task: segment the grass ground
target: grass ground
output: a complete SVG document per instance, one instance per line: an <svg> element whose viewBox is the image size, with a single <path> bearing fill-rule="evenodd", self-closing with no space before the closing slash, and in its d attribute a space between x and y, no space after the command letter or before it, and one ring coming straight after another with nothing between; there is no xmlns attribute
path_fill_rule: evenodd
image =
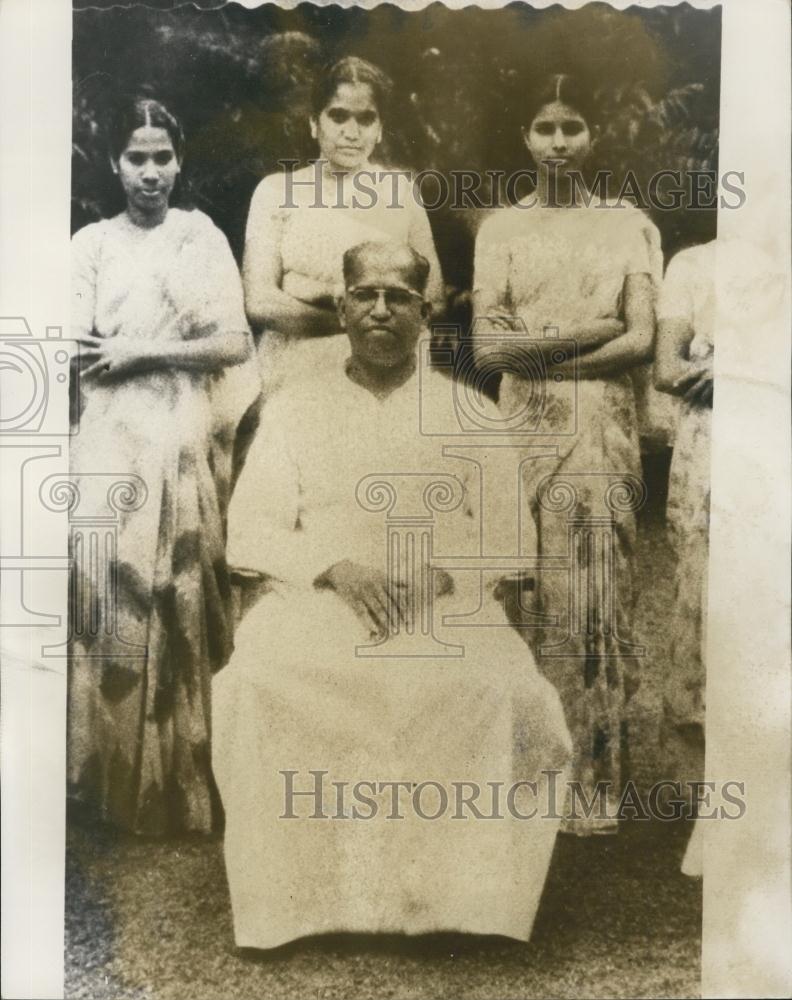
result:
<svg viewBox="0 0 792 1000"><path fill-rule="evenodd" d="M527 945L500 938L438 936L417 939L339 936L299 941L270 954L239 951L234 945L220 839L150 843L72 828L69 837L67 896L66 997L102 1000L182 1000L187 996L200 1000L254 1000L368 1000L376 997L412 1000L508 1000L551 997L698 997L701 902L700 884L678 873L686 832L679 824L626 822L616 838L559 838L531 942Z"/></svg>
<svg viewBox="0 0 792 1000"><path fill-rule="evenodd" d="M220 837L151 842L72 825L68 832L66 902L66 996L96 1000L221 1000L365 1000L376 997L412 1000L523 1000L548 997L698 997L702 886L678 873L687 834L684 823L625 822L616 838L559 838L531 942L527 945L500 938L438 936L418 939L342 936L304 940L267 954L239 951L234 945ZM661 499L656 488L640 525L638 560L639 573L636 636L647 645L641 688L630 709L631 774L643 787L663 775L658 741L660 694L666 658L672 571L661 521Z"/></svg>

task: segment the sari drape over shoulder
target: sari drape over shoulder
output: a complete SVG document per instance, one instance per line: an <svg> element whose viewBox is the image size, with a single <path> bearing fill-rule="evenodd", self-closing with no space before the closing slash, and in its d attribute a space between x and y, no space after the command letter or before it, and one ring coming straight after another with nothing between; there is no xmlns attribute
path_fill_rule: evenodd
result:
<svg viewBox="0 0 792 1000"><path fill-rule="evenodd" d="M616 808L620 794L624 704L636 662L631 627L633 605L632 564L635 541L635 506L630 502L613 504L609 488L620 481L640 496L641 468L635 388L630 371L606 378L576 379L572 396L565 383L559 385L549 375L537 381L518 372L503 373L498 407L509 417L543 399L537 444L553 444L557 457L526 464L524 479L526 511L536 526L540 558L570 557L573 574L540 568L532 610L521 618L542 670L559 691L575 746L574 775L590 803L603 795L608 808L565 820L563 829L581 835L616 831ZM482 225L476 244L474 289L487 308L519 317L531 338L556 337L562 342L575 323L621 317L624 280L633 273L659 278L656 234L644 214L629 207L549 208L533 206L498 211ZM553 489L572 497L569 504L553 502Z"/></svg>
<svg viewBox="0 0 792 1000"><path fill-rule="evenodd" d="M97 592L95 555L73 535L73 556L68 725L68 776L71 795L102 819L137 833L211 830L213 789L210 765L210 676L230 655L229 588L224 553L226 512L230 496L234 437L240 418L261 390L252 360L214 373L162 368L119 378L80 377L75 383L79 428L70 447L70 472L81 494L80 515L100 514L111 481L143 482L142 504L118 511L115 546L102 556L109 590ZM88 226L73 238L73 327L75 332L156 340L182 340L220 332L247 332L239 275L225 237L203 213L170 209L162 224L150 230L138 228L124 215Z"/></svg>
<svg viewBox="0 0 792 1000"><path fill-rule="evenodd" d="M414 189L405 177L392 176L377 166L362 172L361 185L348 192L344 201L334 183L323 177L320 167L312 165L293 172L272 174L262 179L252 198L247 225L247 240L255 242L259 254L280 256L282 271L282 291L312 305L318 298L327 299L343 289L342 260L345 251L364 242L393 241L406 244L425 257L431 266L426 295L437 310L443 306L443 279L428 217ZM299 341L286 340L274 330L264 330L258 349L268 396L288 381L297 383L322 361L332 336ZM255 281L255 274L249 274L246 279Z"/></svg>

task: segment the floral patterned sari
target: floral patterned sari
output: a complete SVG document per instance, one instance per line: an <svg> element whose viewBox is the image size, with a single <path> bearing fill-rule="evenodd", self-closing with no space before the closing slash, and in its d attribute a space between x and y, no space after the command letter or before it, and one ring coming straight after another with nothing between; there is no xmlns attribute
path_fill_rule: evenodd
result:
<svg viewBox="0 0 792 1000"><path fill-rule="evenodd" d="M566 817L561 829L580 835L615 832L617 807L621 793L625 701L631 692L641 651L631 632L633 604L632 562L635 545L635 511L643 500L636 391L629 371L605 378L557 382L551 373L515 370L503 373L498 406L506 417L535 411L541 418L527 444L550 445L554 453L524 464L523 483L527 523L535 532L535 545L543 564L536 577L533 602L516 610L516 619L534 650L541 670L559 691L574 745L573 778L580 786L575 818ZM481 227L476 246L474 289L490 311L519 317L531 337L558 337L561 354L573 324L621 317L624 279L632 274L660 275L659 234L638 209L592 208L511 208L495 214Z"/></svg>

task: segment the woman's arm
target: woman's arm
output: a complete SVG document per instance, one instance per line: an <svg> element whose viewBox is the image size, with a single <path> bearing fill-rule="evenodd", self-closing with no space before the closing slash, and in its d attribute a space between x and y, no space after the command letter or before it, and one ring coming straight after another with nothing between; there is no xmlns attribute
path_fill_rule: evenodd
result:
<svg viewBox="0 0 792 1000"><path fill-rule="evenodd" d="M98 245L97 224L93 224L75 233L71 242L71 284L72 288L71 315L71 335L73 340L79 343L82 338L93 334L95 320L97 273L96 251ZM83 397L80 382L85 364L78 351L73 354L70 363L69 402L69 414L70 424L74 426L78 425L83 406Z"/></svg>
<svg viewBox="0 0 792 1000"><path fill-rule="evenodd" d="M565 326L562 332L564 339L574 340L577 344L579 350L586 350L600 346L625 333L626 327L623 321L614 317L609 317L589 320L584 323Z"/></svg>
<svg viewBox="0 0 792 1000"><path fill-rule="evenodd" d="M555 370L578 378L591 379L606 377L618 374L651 357L655 331L653 285L649 274L627 274L624 283L624 332L598 347L578 355L576 361L558 365Z"/></svg>
<svg viewBox="0 0 792 1000"><path fill-rule="evenodd" d="M690 346L695 334L695 314L693 290L696 284L695 250L685 250L676 255L669 264L662 288L658 308L658 340L654 374L655 387L659 390L674 395L683 396L690 401L711 403L712 377L712 358L692 361L689 356Z"/></svg>
<svg viewBox="0 0 792 1000"><path fill-rule="evenodd" d="M511 307L508 280L510 252L506 235L499 232L496 216L483 225L476 242L474 277L473 310L475 319L473 333L473 351L478 365L494 354L508 353L513 356L525 355L535 358L537 353L548 356L558 347L543 337L543 330L529 330L522 319L514 315ZM571 326L564 326L563 339L574 339L581 351L597 347L627 332L625 323L616 318L602 318Z"/></svg>
<svg viewBox="0 0 792 1000"><path fill-rule="evenodd" d="M75 233L71 241L71 286L72 294L71 317L72 336L77 339L92 332L94 327L96 301L97 263L96 259L99 242L99 224L92 224Z"/></svg>
<svg viewBox="0 0 792 1000"><path fill-rule="evenodd" d="M408 240L410 247L421 255L429 262L430 270L425 296L432 306L432 315L439 319L445 311L445 290L442 271L437 253L431 228L425 208L417 199L417 194L409 184L403 195L411 213Z"/></svg>
<svg viewBox="0 0 792 1000"><path fill-rule="evenodd" d="M246 331L219 331L192 339L175 342L154 342L149 356L153 367L176 367L190 370L213 371L229 366L237 365L248 359L251 353L249 336Z"/></svg>
<svg viewBox="0 0 792 1000"><path fill-rule="evenodd" d="M197 212L190 218L190 235L164 276L162 325L151 338L120 333L103 338L90 331L78 335L82 358L89 362L82 375L103 378L118 378L158 370L179 370L212 372L247 361L252 352L252 341L246 323L239 273L226 238L207 216Z"/></svg>
<svg viewBox="0 0 792 1000"><path fill-rule="evenodd" d="M118 378L158 370L218 371L225 367L242 363L250 356L250 340L247 331L218 331L188 340L153 340L117 335L113 337L99 337L93 334L83 334L78 337L81 357L89 362L82 372L82 377Z"/></svg>
<svg viewBox="0 0 792 1000"><path fill-rule="evenodd" d="M255 282L250 278L248 268L248 257L246 253L243 269L243 281L245 289L247 314L253 328L259 331L266 329L276 331L287 338L300 338L329 335L339 331L337 313L335 307L313 305L288 294L272 282L271 276L274 270L270 270L270 276L262 278L262 271L257 268Z"/></svg>
<svg viewBox="0 0 792 1000"><path fill-rule="evenodd" d="M681 396L691 402L711 403L713 374L711 357L694 361L689 358L689 347L694 335L694 331L688 320L681 318L661 319L658 325L658 337L654 373L654 384L658 390L672 395Z"/></svg>
<svg viewBox="0 0 792 1000"><path fill-rule="evenodd" d="M261 182L253 197L247 222L242 274L246 310L249 321L257 332L267 329L276 331L286 337L320 336L337 332L338 324L335 309L305 302L283 291L283 269L281 253L281 242L283 227L282 209L279 205L278 188L283 186L281 175L274 175Z"/></svg>
<svg viewBox="0 0 792 1000"><path fill-rule="evenodd" d="M576 362L554 367L554 371L576 375L582 378L599 378L620 372L651 357L654 337L654 288L645 235L634 226L625 236L631 247L629 258L634 272L626 275L623 288L624 318L604 317L564 326L562 337L576 341L579 354ZM536 356L537 352L547 358L557 349L552 340L544 337L542 330L528 330L523 320L513 314L509 300L508 274L510 262L508 242L498 230L496 216L483 225L476 243L476 259L474 289L474 315L476 319L473 338L474 355L479 363L489 355L507 350L512 355ZM500 332L513 334L501 339Z"/></svg>
<svg viewBox="0 0 792 1000"><path fill-rule="evenodd" d="M537 353L548 359L557 349L558 345L553 339L544 337L542 330L529 331L522 320L489 303L485 295L477 291L474 295L474 312L476 323L473 346L478 362L493 354L507 350L509 354L536 357ZM589 320L585 324L566 326L563 331L563 340L575 340L579 351L598 347L626 333L626 324L616 317ZM522 333L522 338L514 336L499 338L499 332L507 332L514 335Z"/></svg>
<svg viewBox="0 0 792 1000"><path fill-rule="evenodd" d="M680 395L684 390L684 382L692 380L701 367L688 359L689 346L695 333L687 318L660 319L658 326L658 333L654 372L654 383L656 388L663 392Z"/></svg>

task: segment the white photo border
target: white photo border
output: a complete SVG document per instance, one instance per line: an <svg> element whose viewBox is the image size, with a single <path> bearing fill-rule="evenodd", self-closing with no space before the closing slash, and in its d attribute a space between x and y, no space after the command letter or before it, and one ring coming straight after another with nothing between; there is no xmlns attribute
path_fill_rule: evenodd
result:
<svg viewBox="0 0 792 1000"><path fill-rule="evenodd" d="M747 810L740 822L710 824L705 836L702 997L788 996L792 991L792 880L789 873L792 850L792 675L790 671L790 350L790 20L787 0L723 0L720 135L720 169L743 172L746 201L740 210L719 212L719 235L752 241L776 259L787 283L783 304L761 329L743 331L753 350L738 338L718 339L713 437L708 624L707 779L745 781ZM59 625L18 624L0 628L2 664L2 996L49 998L63 996L63 946L65 803L65 660L40 661L37 649L66 639L67 518L40 508L38 486L47 475L68 474L68 418L65 397L50 400L57 416L43 434L0 434L2 589L0 593L0 623L20 607L59 616ZM32 342L68 338L72 6L68 0L1 0L0 17L0 339L25 335L18 318L26 321ZM53 564L23 575L18 566L44 553ZM676 5L614 0L614 9ZM399 0L405 11L427 7L425 0ZM587 5L581 0L565 0L567 10ZM720 4L699 0L691 6L708 9ZM258 0L238 0L243 7L259 7ZM377 0L362 0L354 6L373 8ZM294 7L299 0L279 0L281 6ZM483 9L505 5L485 0ZM450 9L470 5L449 0ZM557 5L533 0L537 8Z"/></svg>

